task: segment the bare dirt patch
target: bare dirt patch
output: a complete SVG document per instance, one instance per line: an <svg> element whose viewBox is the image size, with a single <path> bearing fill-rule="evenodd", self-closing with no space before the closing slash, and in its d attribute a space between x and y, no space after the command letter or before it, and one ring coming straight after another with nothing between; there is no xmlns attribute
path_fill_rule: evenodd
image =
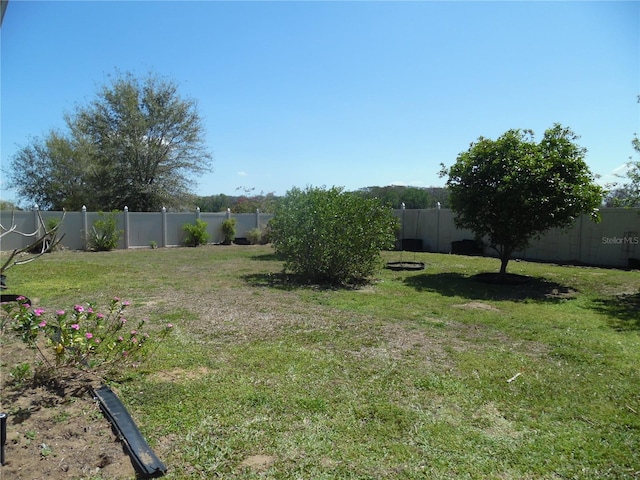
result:
<svg viewBox="0 0 640 480"><path fill-rule="evenodd" d="M263 471L269 468L275 461L275 457L260 454L250 456L243 460L240 464L240 468L248 468L255 471Z"/></svg>
<svg viewBox="0 0 640 480"><path fill-rule="evenodd" d="M463 304L457 304L451 306L458 308L471 309L489 311L500 311L497 307L483 302L473 301Z"/></svg>
<svg viewBox="0 0 640 480"><path fill-rule="evenodd" d="M91 389L95 382L90 379L68 376L62 378L55 384L20 383L10 375L15 366L33 359L33 352L25 348L19 340L6 333L0 337L2 375L0 379L0 409L7 414L7 438L5 448L5 464L0 467L0 478L23 480L52 480L95 477L106 479L135 478L135 472L129 457L125 452L122 444L112 430L110 423L103 416L98 405L92 398Z"/></svg>

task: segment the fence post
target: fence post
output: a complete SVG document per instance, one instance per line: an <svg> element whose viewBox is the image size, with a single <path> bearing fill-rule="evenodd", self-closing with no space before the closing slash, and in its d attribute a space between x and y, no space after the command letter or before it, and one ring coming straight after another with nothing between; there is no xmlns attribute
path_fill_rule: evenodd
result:
<svg viewBox="0 0 640 480"><path fill-rule="evenodd" d="M200 207L196 207L196 218L197 220L201 218L200 212L201 213Z"/></svg>
<svg viewBox="0 0 640 480"><path fill-rule="evenodd" d="M129 211L128 206L124 206L124 248L129 250L130 246L130 240L129 235L130 237L129 218Z"/></svg>
<svg viewBox="0 0 640 480"><path fill-rule="evenodd" d="M577 258L579 262L582 262L582 243L583 225L583 221L584 214L578 218L578 227L577 231L578 239L578 249ZM575 226L573 231L575 232Z"/></svg>
<svg viewBox="0 0 640 480"><path fill-rule="evenodd" d="M439 247L440 237L440 215L441 203L437 201L436 206L436 250L435 248L436 253L440 253Z"/></svg>
<svg viewBox="0 0 640 480"><path fill-rule="evenodd" d="M161 210L161 219L162 227L161 225L162 233L162 247L166 247L167 245L167 235L166 208L163 206Z"/></svg>
<svg viewBox="0 0 640 480"><path fill-rule="evenodd" d="M41 227L39 219L39 205L35 203L33 213L34 211L34 219L35 229L36 235L35 233L35 238L40 238L41 234Z"/></svg>
<svg viewBox="0 0 640 480"><path fill-rule="evenodd" d="M87 209L85 205L83 205L81 211L81 215L82 233L81 231L83 249L88 251L88 228Z"/></svg>
<svg viewBox="0 0 640 480"><path fill-rule="evenodd" d="M258 209L256 209L256 229L260 229L260 210Z"/></svg>
<svg viewBox="0 0 640 480"><path fill-rule="evenodd" d="M402 217L402 227L401 232L400 251L404 251L405 230L405 212L406 206L404 202L401 203Z"/></svg>
<svg viewBox="0 0 640 480"><path fill-rule="evenodd" d="M227 208L227 212L226 213L227 219L230 219L231 217L231 212L230 208Z"/></svg>

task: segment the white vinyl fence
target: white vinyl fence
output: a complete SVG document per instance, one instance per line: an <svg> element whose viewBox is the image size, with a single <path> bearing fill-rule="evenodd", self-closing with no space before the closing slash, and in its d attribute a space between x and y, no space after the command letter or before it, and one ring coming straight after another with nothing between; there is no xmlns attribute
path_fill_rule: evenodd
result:
<svg viewBox="0 0 640 480"><path fill-rule="evenodd" d="M607 208L601 210L601 223L594 223L586 216L581 216L570 230L552 229L539 239L532 241L530 247L513 255L517 258L553 262L566 262L605 266L628 267L631 259L640 259L640 209ZM159 247L183 246L185 239L184 225L199 218L206 222L211 243L221 243L224 238L221 225L226 218L236 218L237 238L247 237L248 232L255 228L264 229L273 215L258 212L245 214L196 212L129 212L125 210L117 215L119 229L124 231L118 248L149 248L153 242ZM402 220L401 239L406 244L418 245L420 251L450 253L452 242L474 238L472 231L456 229L453 219L453 212L448 209L422 209L418 210L394 210L395 214ZM64 235L62 244L66 249L79 250L87 248L87 234L99 216L97 212L66 212L58 235ZM63 212L35 211L0 211L0 222L4 231L15 224L18 232L38 234L38 212L42 215L45 224L52 218L62 218ZM0 238L0 250L9 251L27 246L35 237L28 238L13 232ZM484 254L493 255L486 248Z"/></svg>
<svg viewBox="0 0 640 480"><path fill-rule="evenodd" d="M123 232L117 247L121 249L150 247L152 243L160 247L172 247L184 245L187 236L182 226L189 223L193 224L198 217L206 223L210 243L221 243L224 239L221 223L228 218L234 218L236 222L237 238L246 237L248 232L255 228L264 228L273 215L260 213L241 214L198 212L130 212L126 210L117 214L117 229ZM38 212L42 217L45 225L52 219L64 219L58 230L58 238L64 236L61 242L64 248L75 250L84 250L88 248L89 233L95 221L101 219L98 212L83 212L21 211L0 211L0 223L4 231L16 224L16 231L3 236L0 242L0 251L9 251L27 246L38 236L25 237L15 232L30 233L39 232Z"/></svg>
<svg viewBox="0 0 640 480"><path fill-rule="evenodd" d="M532 240L529 248L521 252L516 252L512 257L538 261L621 267L626 267L630 265L629 259L640 259L640 208L601 208L601 220L598 224L590 220L586 214L578 218L573 227L567 230L555 229L549 230L539 239ZM452 242L467 239L475 239L472 231L456 229L453 219L454 215L450 209L427 209L423 210L400 210L395 213L404 219L402 234L405 239L416 239L421 242L423 251L450 253ZM491 249L485 249L485 255L496 255Z"/></svg>

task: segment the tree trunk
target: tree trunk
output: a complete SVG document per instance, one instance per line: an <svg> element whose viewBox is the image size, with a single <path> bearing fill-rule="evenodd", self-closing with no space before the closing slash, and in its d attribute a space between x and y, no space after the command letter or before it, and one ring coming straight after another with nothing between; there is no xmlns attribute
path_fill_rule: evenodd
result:
<svg viewBox="0 0 640 480"><path fill-rule="evenodd" d="M510 259L510 253L503 253L501 256L500 261L501 259L501 265L499 275L502 276L506 276L506 271L507 265Z"/></svg>

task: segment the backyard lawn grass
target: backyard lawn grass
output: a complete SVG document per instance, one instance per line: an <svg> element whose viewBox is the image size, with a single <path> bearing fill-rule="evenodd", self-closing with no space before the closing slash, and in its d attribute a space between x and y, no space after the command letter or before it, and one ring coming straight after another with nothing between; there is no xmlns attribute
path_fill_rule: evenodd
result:
<svg viewBox="0 0 640 480"><path fill-rule="evenodd" d="M202 246L197 248L147 249L97 253L56 252L8 271L11 292L27 295L44 308L54 309L93 300L103 303L115 295L132 301L130 310L160 325L173 322L175 331L140 370L114 386L159 457L168 465L167 479L256 478L299 479L640 479L640 272L511 261L508 272L533 277L529 284L502 286L477 282L474 274L499 270L498 259L424 253L410 254L412 260L426 263L424 271L404 272L382 270L372 284L358 289L331 289L291 284L281 274L282 265L269 246ZM400 252L384 252L384 261L396 261Z"/></svg>

